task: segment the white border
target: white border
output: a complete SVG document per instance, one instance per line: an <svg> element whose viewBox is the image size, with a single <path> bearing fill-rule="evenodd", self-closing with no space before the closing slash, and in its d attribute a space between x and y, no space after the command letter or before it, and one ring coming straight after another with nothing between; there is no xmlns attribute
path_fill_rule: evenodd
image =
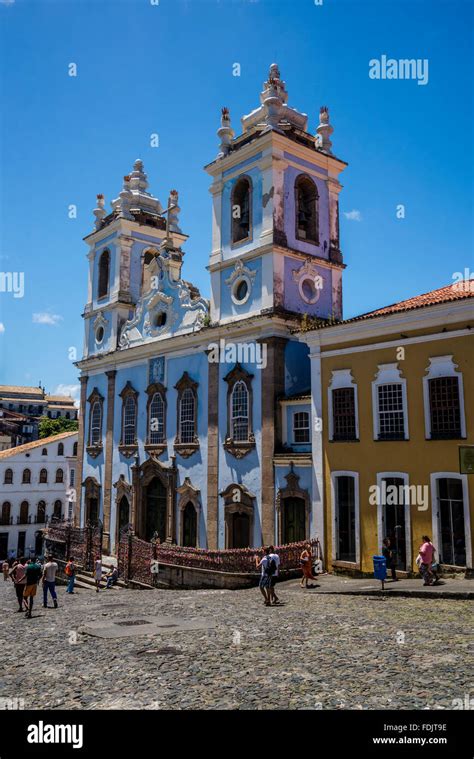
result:
<svg viewBox="0 0 474 759"><path fill-rule="evenodd" d="M431 440L431 418L429 398L429 389L428 382L430 379L444 377L458 377L459 400L460 406L461 438L453 438L456 439L466 439L466 429L464 399L463 376L462 372L456 369L457 365L453 359L453 354L443 356L429 357L430 364L425 370L425 376L423 376L423 399L424 405L425 435L426 439ZM443 438L433 438L437 440Z"/></svg>
<svg viewBox="0 0 474 759"><path fill-rule="evenodd" d="M404 440L409 440L408 408L407 397L407 380L402 377L402 373L397 363L378 364L378 371L375 378L372 382L372 403L373 425L373 439L378 441L380 432L380 421L378 397L377 389L379 385L394 384L400 384L402 387L402 399L404 423Z"/></svg>
<svg viewBox="0 0 474 759"><path fill-rule="evenodd" d="M360 566L360 515L359 492L359 473L354 471L344 470L331 471L331 508L332 530L332 561L342 561ZM355 562L349 562L339 559L337 553L336 528L336 508L335 485L335 479L340 476L349 476L354 478L355 482L354 488L355 506L355 536L356 558Z"/></svg>
<svg viewBox="0 0 474 759"><path fill-rule="evenodd" d="M377 522L378 544L378 549L381 555L382 549L382 543L384 536L384 522L383 507L379 496L382 486L382 480L388 478L398 478L403 480L404 487L409 487L409 474L402 472L391 472L385 471L377 473ZM412 547L411 536L412 532L411 527L411 505L408 497L405 501L405 532L406 554L406 566L404 571L412 571Z"/></svg>
<svg viewBox="0 0 474 759"><path fill-rule="evenodd" d="M352 369L340 369L332 371L332 375L328 387L328 412L329 434L329 440L334 441L334 431L333 404L332 391L336 389L354 388L355 419L356 435L356 441L359 441L359 423L358 400L358 387L352 375Z"/></svg>
<svg viewBox="0 0 474 759"><path fill-rule="evenodd" d="M471 531L469 501L468 476L457 472L435 472L430 474L430 478L431 494L433 543L437 551L438 559L440 555L439 543L440 545L440 522L438 502L438 495L437 480L443 478L449 478L461 480L463 491L464 519L466 550L466 568L472 568L472 554Z"/></svg>

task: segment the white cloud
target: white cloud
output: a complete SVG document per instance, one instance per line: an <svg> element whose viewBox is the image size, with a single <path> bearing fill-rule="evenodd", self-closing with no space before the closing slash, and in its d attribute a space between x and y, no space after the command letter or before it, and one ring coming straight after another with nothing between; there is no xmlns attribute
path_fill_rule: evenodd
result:
<svg viewBox="0 0 474 759"><path fill-rule="evenodd" d="M63 318L62 316L45 312L41 312L39 313L34 313L32 319L33 323L42 324L52 325L54 326L58 324Z"/></svg>
<svg viewBox="0 0 474 759"><path fill-rule="evenodd" d="M0 322L0 334L4 333L5 331L5 327L3 323L4 322Z"/></svg>
<svg viewBox="0 0 474 759"><path fill-rule="evenodd" d="M80 384L59 384L51 394L56 395L71 396L75 400L77 405L79 403L80 395Z"/></svg>
<svg viewBox="0 0 474 759"><path fill-rule="evenodd" d="M349 212L344 212L344 216L349 220L351 220L359 222L362 220L362 216L360 211L355 209Z"/></svg>

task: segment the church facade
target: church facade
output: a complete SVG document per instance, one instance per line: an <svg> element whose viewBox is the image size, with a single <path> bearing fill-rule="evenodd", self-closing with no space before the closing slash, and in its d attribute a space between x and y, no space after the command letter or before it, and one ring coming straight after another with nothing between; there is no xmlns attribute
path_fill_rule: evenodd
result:
<svg viewBox="0 0 474 759"><path fill-rule="evenodd" d="M309 349L294 334L304 314L325 319L341 319L343 262L339 244L338 204L339 176L346 164L332 154L328 110L323 108L315 135L308 134L308 117L287 105L288 96L277 66L272 65L260 97L260 106L242 119L242 135L235 137L227 108L222 111L219 154L206 168L211 178L212 208L212 249L207 260L211 283L210 302L182 277L185 236L179 225L178 193L172 191L166 208L150 192L141 160L136 161L108 215L99 195L94 229L85 239L89 247L89 289L84 315L85 329L84 355L81 361L81 451L82 487L77 502L76 521L102 519L108 549L114 552L121 526L131 523L139 536L211 548L236 547L295 541L316 534L315 503L320 497L317 471L313 469Z"/></svg>
<svg viewBox="0 0 474 759"><path fill-rule="evenodd" d="M344 322L342 311L343 258L339 238L339 178L347 164L333 154L328 108L321 108L318 127L310 134L307 116L288 105L288 95L277 66L272 65L260 96L260 106L241 119L242 133L236 137L227 108L222 109L218 156L206 166L212 198L212 248L203 262L210 274L210 301L183 277L186 235L180 228L178 192L171 190L166 207L150 192L142 161L136 160L108 214L103 196L98 195L94 229L85 239L89 249L89 288L84 314L84 354L80 363L81 398L76 523L103 521L105 549L115 553L121 528L129 524L139 537L210 549L285 544L319 536L326 568L369 572L386 535L396 544L398 571L413 572L422 534L433 533L446 565L472 568L474 501L468 475L473 472L474 418L467 399L474 391L470 356L473 287L455 285Z"/></svg>

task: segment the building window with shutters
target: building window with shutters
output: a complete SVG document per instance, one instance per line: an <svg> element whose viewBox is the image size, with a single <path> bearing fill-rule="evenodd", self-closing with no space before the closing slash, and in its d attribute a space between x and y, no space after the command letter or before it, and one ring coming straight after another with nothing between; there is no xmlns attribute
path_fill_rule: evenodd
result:
<svg viewBox="0 0 474 759"><path fill-rule="evenodd" d="M328 389L329 441L352 442L359 442L358 396L358 390L357 385L352 375L351 369L333 370Z"/></svg>
<svg viewBox="0 0 474 759"><path fill-rule="evenodd" d="M452 355L429 358L430 363L423 378L423 389L426 439L433 440L462 439L466 438L466 427L464 401L463 378L462 372L458 371Z"/></svg>

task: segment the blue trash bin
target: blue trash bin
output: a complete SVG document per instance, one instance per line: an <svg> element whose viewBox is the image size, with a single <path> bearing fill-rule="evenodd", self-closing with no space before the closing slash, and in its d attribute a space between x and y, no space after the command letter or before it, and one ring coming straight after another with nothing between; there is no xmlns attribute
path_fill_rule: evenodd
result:
<svg viewBox="0 0 474 759"><path fill-rule="evenodd" d="M387 575L386 558L383 556L373 556L374 572L374 577L382 581L386 579Z"/></svg>

